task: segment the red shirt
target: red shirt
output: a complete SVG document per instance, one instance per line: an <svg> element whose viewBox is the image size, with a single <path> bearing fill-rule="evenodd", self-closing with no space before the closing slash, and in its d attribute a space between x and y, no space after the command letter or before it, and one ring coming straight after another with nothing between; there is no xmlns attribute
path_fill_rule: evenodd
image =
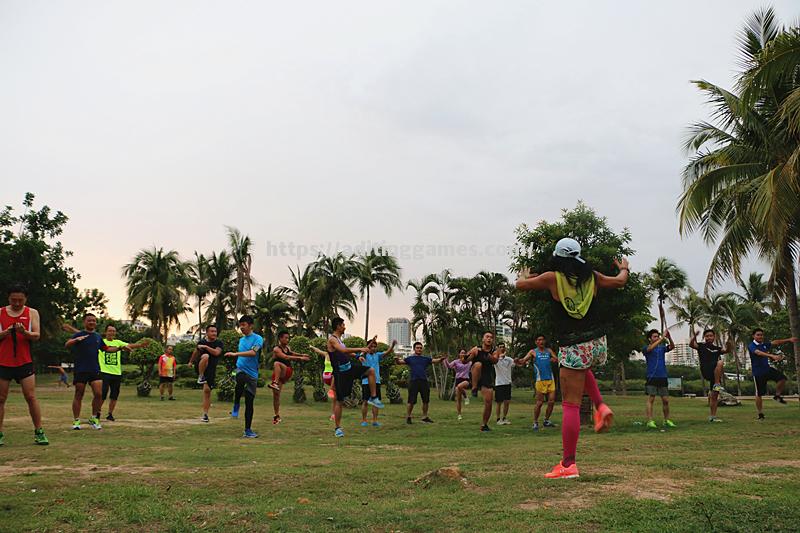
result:
<svg viewBox="0 0 800 533"><path fill-rule="evenodd" d="M9 335L0 340L0 366L13 367L18 367L32 362L30 346L32 341L13 330ZM5 305L0 310L0 330L4 331L16 323L21 323L26 331L31 331L31 318L30 308L25 306L19 316L15 317L10 316Z"/></svg>

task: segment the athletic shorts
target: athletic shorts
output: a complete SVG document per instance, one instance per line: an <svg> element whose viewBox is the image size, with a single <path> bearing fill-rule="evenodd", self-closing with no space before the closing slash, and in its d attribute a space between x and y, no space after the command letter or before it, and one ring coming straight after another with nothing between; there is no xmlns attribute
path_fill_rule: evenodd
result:
<svg viewBox="0 0 800 533"><path fill-rule="evenodd" d="M174 377L170 377L160 376L159 378L159 382L160 384L167 383L172 383L176 380L175 379Z"/></svg>
<svg viewBox="0 0 800 533"><path fill-rule="evenodd" d="M456 378L455 383L455 385L456 387L462 383L467 382L465 383L471 384L471 379L469 378Z"/></svg>
<svg viewBox="0 0 800 533"><path fill-rule="evenodd" d="M668 386L668 382L667 378L647 378L645 385L645 391L646 395L651 396L659 396L664 397L669 395Z"/></svg>
<svg viewBox="0 0 800 533"><path fill-rule="evenodd" d="M512 387L510 383L506 385L497 385L494 387L495 391L495 402L499 403L506 401L511 400L511 391Z"/></svg>
<svg viewBox="0 0 800 533"><path fill-rule="evenodd" d="M67 384L68 384L68 378L67 374L61 374L59 377L59 381L64 383Z"/></svg>
<svg viewBox="0 0 800 533"><path fill-rule="evenodd" d="M237 388L241 387L252 396L255 397L257 390L258 379L254 378L246 373L240 371L235 375L236 385Z"/></svg>
<svg viewBox="0 0 800 533"><path fill-rule="evenodd" d="M767 385L768 381L773 381L777 382L788 379L782 372L770 367L766 375L758 376L753 376L756 389L756 395L760 397L768 394L768 389Z"/></svg>
<svg viewBox="0 0 800 533"><path fill-rule="evenodd" d="M606 363L608 352L606 335L602 337L579 343L567 346L560 346L558 356L560 366L567 368L579 370L589 369L595 366L601 366Z"/></svg>
<svg viewBox="0 0 800 533"><path fill-rule="evenodd" d="M548 380L538 380L535 384L535 391L538 393L545 394L556 393L555 381L552 379Z"/></svg>
<svg viewBox="0 0 800 533"><path fill-rule="evenodd" d="M333 382L333 374L330 372L324 372L323 375L323 383L326 385L330 386Z"/></svg>
<svg viewBox="0 0 800 533"><path fill-rule="evenodd" d="M293 374L293 368L289 365L286 364L281 361L275 361L280 363L284 365L284 369L282 379L281 377L280 383L283 384L287 383L291 378ZM273 375L273 381L274 379L274 373Z"/></svg>
<svg viewBox="0 0 800 533"><path fill-rule="evenodd" d="M371 397L370 388L368 384L362 384L362 401L368 401ZM376 382L376 394L378 399L382 399L381 392L381 384Z"/></svg>
<svg viewBox="0 0 800 533"><path fill-rule="evenodd" d="M334 370L336 397L337 401L343 401L351 395L355 380L360 380L371 368L356 362L351 362L349 369L342 372Z"/></svg>
<svg viewBox="0 0 800 533"><path fill-rule="evenodd" d="M719 359L712 361L705 360L705 361L701 359L700 364L700 369L702 378L709 382L713 384L715 381L715 377L714 375Z"/></svg>
<svg viewBox="0 0 800 533"><path fill-rule="evenodd" d="M208 360L207 366L204 374L205 382L209 387L210 389L214 389L216 385L216 372L217 366L221 357L216 357L209 355Z"/></svg>
<svg viewBox="0 0 800 533"><path fill-rule="evenodd" d="M117 375L101 373L102 381L103 379L102 394L102 399L106 400L110 394L110 398L113 400L117 400L119 396L122 379L122 375Z"/></svg>
<svg viewBox="0 0 800 533"><path fill-rule="evenodd" d="M419 379L421 380L413 380L409 383L408 396L408 404L412 405L416 404L417 396L420 395L423 403L430 403L430 383L426 380Z"/></svg>
<svg viewBox="0 0 800 533"><path fill-rule="evenodd" d="M12 367L4 366L0 366L0 380L13 381L19 383L27 377L35 374L33 363L27 363L20 366Z"/></svg>
<svg viewBox="0 0 800 533"><path fill-rule="evenodd" d="M80 383L87 384L96 381L101 381L102 379L100 372L75 372L73 376L73 385Z"/></svg>

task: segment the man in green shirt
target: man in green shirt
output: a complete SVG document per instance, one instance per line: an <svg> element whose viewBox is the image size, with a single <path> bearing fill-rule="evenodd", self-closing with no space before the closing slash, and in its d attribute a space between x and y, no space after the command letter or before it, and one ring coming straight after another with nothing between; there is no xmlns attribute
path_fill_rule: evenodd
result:
<svg viewBox="0 0 800 533"><path fill-rule="evenodd" d="M122 376L121 351L111 352L106 352L101 349L98 354L102 380L102 399L104 403L110 394L110 399L107 420L111 421L115 420L113 414L119 396ZM110 324L106 326L103 339L106 346L119 347L129 352L134 349L143 347L148 345L149 341L145 340L140 343L132 344L116 339L116 330L114 326Z"/></svg>

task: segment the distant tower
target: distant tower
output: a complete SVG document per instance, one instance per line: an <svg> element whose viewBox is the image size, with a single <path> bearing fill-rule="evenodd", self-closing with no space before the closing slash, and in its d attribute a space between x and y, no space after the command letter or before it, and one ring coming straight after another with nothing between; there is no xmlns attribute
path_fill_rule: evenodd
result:
<svg viewBox="0 0 800 533"><path fill-rule="evenodd" d="M395 339L400 346L408 346L411 344L410 329L410 323L407 318L389 318L387 321L387 338L386 336L387 343L391 343Z"/></svg>

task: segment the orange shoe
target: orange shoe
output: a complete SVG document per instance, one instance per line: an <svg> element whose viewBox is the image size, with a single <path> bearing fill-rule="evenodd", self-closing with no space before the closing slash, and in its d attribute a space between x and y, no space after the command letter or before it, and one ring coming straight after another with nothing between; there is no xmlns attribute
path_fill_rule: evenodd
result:
<svg viewBox="0 0 800 533"><path fill-rule="evenodd" d="M544 477L550 479L564 479L579 478L579 472L576 463L574 463L568 467L563 466L562 461L559 464L555 466L551 472L545 474Z"/></svg>
<svg viewBox="0 0 800 533"><path fill-rule="evenodd" d="M614 413L607 405L603 403L596 410L594 416L594 431L597 433L608 431L613 424L613 419Z"/></svg>
<svg viewBox="0 0 800 533"><path fill-rule="evenodd" d="M332 389L328 389L327 394L328 398L330 399L334 399L335 397L335 393Z"/></svg>

